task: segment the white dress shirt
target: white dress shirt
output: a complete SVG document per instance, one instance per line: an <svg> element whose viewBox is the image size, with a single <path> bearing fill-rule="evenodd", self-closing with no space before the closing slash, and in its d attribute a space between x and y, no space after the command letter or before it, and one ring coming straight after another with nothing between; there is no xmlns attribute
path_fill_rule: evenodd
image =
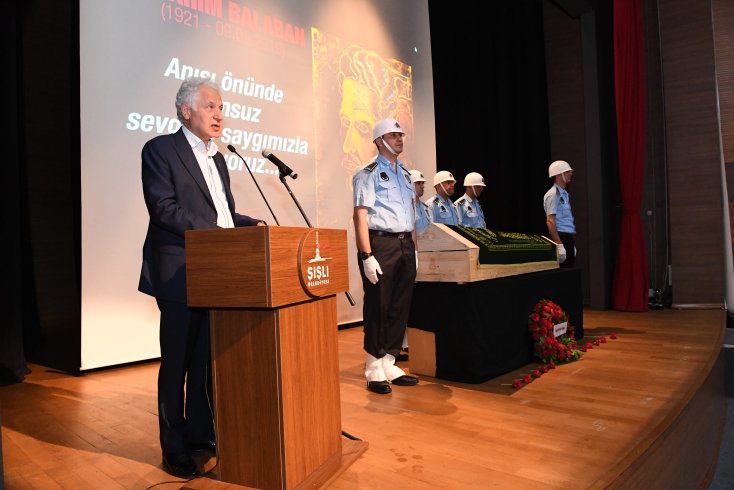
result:
<svg viewBox="0 0 734 490"><path fill-rule="evenodd" d="M192 149L203 175L205 180L217 212L217 226L224 228L233 228L234 224L221 178L214 162L213 157L218 151L217 146L212 139L206 143L184 126L183 131Z"/></svg>

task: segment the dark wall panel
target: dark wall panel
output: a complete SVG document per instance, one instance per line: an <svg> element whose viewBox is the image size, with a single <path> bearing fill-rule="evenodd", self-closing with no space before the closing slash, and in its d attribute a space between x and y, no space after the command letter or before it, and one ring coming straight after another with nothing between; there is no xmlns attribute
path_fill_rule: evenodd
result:
<svg viewBox="0 0 734 490"><path fill-rule="evenodd" d="M734 162L734 3L730 0L712 0L714 23L714 38L716 54L715 58L719 96L719 103L723 149L725 162ZM729 201L733 203L732 190L730 186L729 191Z"/></svg>
<svg viewBox="0 0 734 490"><path fill-rule="evenodd" d="M679 305L697 305L722 304L724 299L724 259L721 187L721 168L711 4L710 0L691 2L687 0L659 0L661 47L666 124L666 138L669 184L670 230L672 258L673 303Z"/></svg>
<svg viewBox="0 0 734 490"><path fill-rule="evenodd" d="M22 120L20 150L26 175L27 189L26 201L30 239L29 247L33 258L32 270L26 271L34 277L40 330L26 335L26 348L31 361L66 371L77 371L80 365L80 327L81 311L79 274L79 212L80 190L79 167L79 65L78 2L62 2L49 9L46 1L30 0L19 6L20 38L20 75L22 82L20 97Z"/></svg>
<svg viewBox="0 0 734 490"><path fill-rule="evenodd" d="M582 48L581 21L577 18L572 18L551 2L544 2L544 20L546 51L549 120L551 147L551 160L567 160L574 170L573 180L568 189L570 194L577 231L576 241L578 250L577 265L582 271L582 289L584 304L590 304L588 210L587 159L583 65ZM553 184L548 178L548 188Z"/></svg>

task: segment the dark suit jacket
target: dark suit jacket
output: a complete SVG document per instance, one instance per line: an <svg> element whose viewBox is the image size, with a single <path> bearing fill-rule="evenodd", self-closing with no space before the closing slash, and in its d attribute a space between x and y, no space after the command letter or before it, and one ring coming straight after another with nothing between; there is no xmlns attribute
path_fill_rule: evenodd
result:
<svg viewBox="0 0 734 490"><path fill-rule="evenodd" d="M144 196L150 219L143 249L143 261L139 285L139 291L164 300L186 303L185 250L184 234L185 230L216 228L217 214L209 190L192 149L181 128L177 133L157 137L147 142L142 151L142 179ZM223 183L235 226L255 226L259 220L235 213L235 204L230 188L230 180L223 154L217 153L213 158Z"/></svg>

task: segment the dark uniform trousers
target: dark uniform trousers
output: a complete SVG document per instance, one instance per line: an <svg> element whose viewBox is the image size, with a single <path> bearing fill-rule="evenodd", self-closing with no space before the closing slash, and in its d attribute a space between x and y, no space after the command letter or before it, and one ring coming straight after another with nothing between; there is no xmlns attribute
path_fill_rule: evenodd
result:
<svg viewBox="0 0 734 490"><path fill-rule="evenodd" d="M364 295L363 317L364 321L364 351L378 359L390 354L397 357L400 352L411 305L413 287L416 276L415 246L410 232L385 236L377 235L371 229L370 234L371 250L382 271L378 283L373 285L365 276L362 261L358 260L363 283Z"/></svg>
<svg viewBox="0 0 734 490"><path fill-rule="evenodd" d="M575 264L575 239L574 234L570 233L563 233L559 232L559 237L566 251L566 260L559 266L562 268L573 268Z"/></svg>
<svg viewBox="0 0 734 490"><path fill-rule="evenodd" d="M161 313L160 324L160 337L161 359L158 381L158 406L161 449L166 453L185 452L187 443L201 443L214 440L213 414L211 405L212 395L210 360L209 318L207 309L188 308L186 304L157 299L158 306ZM186 388L185 395L183 390L184 378Z"/></svg>

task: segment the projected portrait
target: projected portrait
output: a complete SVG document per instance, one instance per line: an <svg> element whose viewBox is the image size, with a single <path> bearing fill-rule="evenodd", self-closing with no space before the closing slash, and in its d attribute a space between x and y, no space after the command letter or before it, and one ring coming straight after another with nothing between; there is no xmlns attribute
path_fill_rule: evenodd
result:
<svg viewBox="0 0 734 490"><path fill-rule="evenodd" d="M373 51L350 44L339 58L337 80L341 97L339 112L340 132L342 143L342 166L351 173L369 163L376 153L372 138L372 130L376 121L388 117L398 120L409 136L412 132L413 127L411 67L395 60L386 60Z"/></svg>
<svg viewBox="0 0 734 490"><path fill-rule="evenodd" d="M332 166L336 156L349 179L357 169L369 164L377 152L372 140L372 130L376 121L389 117L397 119L406 132L406 144L401 159L409 167L413 128L412 83L412 67L398 60L385 58L372 50L321 32L312 28L317 161L329 161Z"/></svg>

